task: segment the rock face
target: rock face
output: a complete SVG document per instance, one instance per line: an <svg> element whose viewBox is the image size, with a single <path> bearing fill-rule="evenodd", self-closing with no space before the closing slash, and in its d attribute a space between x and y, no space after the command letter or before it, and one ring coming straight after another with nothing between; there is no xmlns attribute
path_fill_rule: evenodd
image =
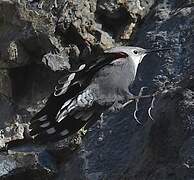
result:
<svg viewBox="0 0 194 180"><path fill-rule="evenodd" d="M193 61L194 35L194 10L194 1L166 0L155 1L137 0L97 0L84 1L42 0L2 0L0 4L0 130L0 146L2 147L5 142L16 139L22 139L25 135L25 130L32 115L43 106L56 81L67 69L76 67L79 63L79 57L86 57L89 53L96 55L104 49L121 44L127 45L131 44L147 48L173 47L173 50L147 56L139 67L136 81L131 89L136 95L142 86L148 87L145 93L149 94L159 91L153 103L152 111L153 121L149 118L147 111L151 104L151 99L146 99L141 102L141 106L138 112L138 117L142 125L136 123L133 116L134 104L130 105L121 112L116 114L107 114L94 126L90 130L82 140L78 136L52 147L40 147L30 144L7 153L0 153L0 179L38 179L99 180L103 179L156 180L190 180L194 178L193 165L194 161L193 142L194 106L194 65ZM63 144L69 144L64 149Z"/></svg>

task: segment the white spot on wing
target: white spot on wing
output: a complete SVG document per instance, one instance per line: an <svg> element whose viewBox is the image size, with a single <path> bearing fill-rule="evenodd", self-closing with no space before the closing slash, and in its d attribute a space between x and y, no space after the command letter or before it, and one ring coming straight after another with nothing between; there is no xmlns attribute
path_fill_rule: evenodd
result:
<svg viewBox="0 0 194 180"><path fill-rule="evenodd" d="M64 86L58 85L55 86L55 91L57 91L61 89L67 89L70 83L69 82L64 84L62 85Z"/></svg>
<svg viewBox="0 0 194 180"><path fill-rule="evenodd" d="M56 132L55 128L51 128L47 130L46 129L47 134L52 134Z"/></svg>
<svg viewBox="0 0 194 180"><path fill-rule="evenodd" d="M61 114L61 111L58 112L60 113L58 113L56 118L57 120L55 121L60 122L67 116L68 111L66 110L64 110Z"/></svg>
<svg viewBox="0 0 194 180"><path fill-rule="evenodd" d="M63 130L60 134L63 136L67 135L69 132L66 128L65 130Z"/></svg>
<svg viewBox="0 0 194 180"><path fill-rule="evenodd" d="M66 101L63 105L61 109L62 109L69 105L71 101L71 99L67 101Z"/></svg>
<svg viewBox="0 0 194 180"><path fill-rule="evenodd" d="M71 104L67 107L67 111L69 112L77 107L76 100L74 99Z"/></svg>
<svg viewBox="0 0 194 180"><path fill-rule="evenodd" d="M51 124L48 122L46 123L45 123L41 125L39 126L43 128L50 126L49 125Z"/></svg>
<svg viewBox="0 0 194 180"><path fill-rule="evenodd" d="M59 96L64 93L65 93L68 87L67 85L65 88L61 88L63 89L59 92L58 93L59 90L54 92L54 96Z"/></svg>
<svg viewBox="0 0 194 180"><path fill-rule="evenodd" d="M68 81L71 82L74 78L76 74L77 73L73 73L68 77Z"/></svg>
<svg viewBox="0 0 194 180"><path fill-rule="evenodd" d="M38 137L38 134L37 134L35 135L33 135L32 138L35 139L37 135Z"/></svg>
<svg viewBox="0 0 194 180"><path fill-rule="evenodd" d="M67 116L69 112L77 107L76 102L75 100L68 100L62 107L58 112L56 117L56 121L59 122L61 122L66 116L67 118ZM63 108L68 107L65 109Z"/></svg>
<svg viewBox="0 0 194 180"><path fill-rule="evenodd" d="M70 106L72 107L68 108L68 112L69 112L73 110L77 107L77 105L73 105L75 106Z"/></svg>
<svg viewBox="0 0 194 180"><path fill-rule="evenodd" d="M84 69L86 65L84 64L83 64L79 67L79 71L83 70Z"/></svg>

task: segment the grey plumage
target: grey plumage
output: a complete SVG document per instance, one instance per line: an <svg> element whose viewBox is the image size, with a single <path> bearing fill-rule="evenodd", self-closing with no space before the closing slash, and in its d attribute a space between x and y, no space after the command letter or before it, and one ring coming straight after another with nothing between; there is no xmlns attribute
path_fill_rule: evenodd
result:
<svg viewBox="0 0 194 180"><path fill-rule="evenodd" d="M34 117L31 121L30 127L31 129L30 135L38 142L56 141L64 138L76 132L84 126L88 126L97 120L104 111L108 110L119 109L120 105L129 100L129 98L133 96L129 91L128 87L132 84L135 78L138 66L138 65L146 54L147 50L137 47L117 47L106 51L103 55L98 57L94 60L84 62L78 69L78 70L71 73L66 77L59 80L52 95L50 97L45 107L38 113Z"/></svg>
<svg viewBox="0 0 194 180"><path fill-rule="evenodd" d="M129 104L131 101L136 100L136 107L140 96L142 99L141 93L142 87L138 96L134 96L128 91L128 86L132 84L136 76L138 66L141 62L144 56L149 53L169 50L173 48L166 48L150 50L146 50L138 47L125 47L121 46L106 51L98 57L89 58L85 59L78 69L70 72L67 76L63 76L58 82L53 92L50 96L44 108L33 117L30 122L30 134L32 139L27 138L14 140L6 143L5 147L1 148L0 151L4 151L28 143L41 143L54 142L67 137L81 129L83 127L88 128L98 120L103 112L108 110L111 111L117 111ZM144 97L153 97L151 105L148 111L150 118L152 118L151 111L155 98L155 96L148 95ZM136 115L138 109L137 107L134 113L134 117L138 123Z"/></svg>

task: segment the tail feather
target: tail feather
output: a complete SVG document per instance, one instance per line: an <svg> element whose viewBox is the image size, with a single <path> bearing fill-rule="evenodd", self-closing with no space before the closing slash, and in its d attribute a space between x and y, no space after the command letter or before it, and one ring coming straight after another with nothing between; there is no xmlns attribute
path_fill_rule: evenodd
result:
<svg viewBox="0 0 194 180"><path fill-rule="evenodd" d="M63 139L69 136L78 131L83 127L90 121L92 120L96 121L99 117L99 112L95 105L93 102L95 98L94 94L93 96L93 91L87 90L77 96L64 102L60 107L58 110L50 108L44 109L39 112L31 121L30 127L30 134L36 142L44 143L49 142L55 142L61 139Z"/></svg>
<svg viewBox="0 0 194 180"><path fill-rule="evenodd" d="M27 138L29 139L18 139L10 141L5 144L5 146L0 149L0 152L7 152L9 150L20 147L20 146L25 145L31 143L33 143L33 139Z"/></svg>
<svg viewBox="0 0 194 180"><path fill-rule="evenodd" d="M41 143L51 142L55 142L65 138L73 134L78 131L88 123L91 121L96 122L96 121L99 117L99 114L97 113L92 114L92 116L88 112L88 116L87 117L90 117L90 119L87 119L86 117L87 112L84 115L78 118L73 116L69 116L65 117L65 119L59 122L56 122L46 127L41 127L41 123L31 124L32 131L31 129L30 134L31 135L32 135L34 139L34 141L43 144ZM84 121L83 118L85 118L88 120L86 120Z"/></svg>

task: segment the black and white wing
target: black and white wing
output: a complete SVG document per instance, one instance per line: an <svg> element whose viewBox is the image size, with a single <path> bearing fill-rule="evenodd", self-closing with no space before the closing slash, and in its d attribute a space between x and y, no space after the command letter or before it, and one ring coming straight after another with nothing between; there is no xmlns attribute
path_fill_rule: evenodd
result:
<svg viewBox="0 0 194 180"><path fill-rule="evenodd" d="M61 78L56 86L54 91L49 98L44 108L33 117L31 121L30 128L31 129L30 134L37 142L57 141L66 137L74 133L80 129L90 121L94 121L100 116L101 112L95 103L96 99L95 93L88 87L95 73L105 66L109 64L115 60L119 58L126 57L126 54L120 53L107 53L103 55L92 60L87 62L87 61L78 68L78 70L72 72L67 76Z"/></svg>

